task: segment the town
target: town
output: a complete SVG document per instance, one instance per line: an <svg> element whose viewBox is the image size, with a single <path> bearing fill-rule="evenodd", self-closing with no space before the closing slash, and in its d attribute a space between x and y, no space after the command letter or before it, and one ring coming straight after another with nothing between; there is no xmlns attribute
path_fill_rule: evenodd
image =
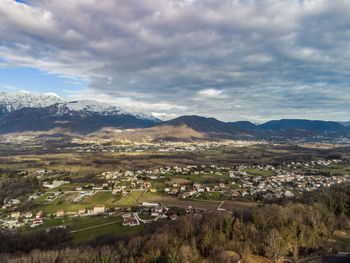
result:
<svg viewBox="0 0 350 263"><path fill-rule="evenodd" d="M35 228L56 219L72 218L76 219L82 217L90 218L103 216L110 218L121 217L122 225L130 227L162 220L176 220L181 213L176 207L176 200L185 213L211 210L216 211L226 211L222 204L229 200L256 201L267 199L290 198L296 197L305 191L314 191L322 187L330 187L331 185L349 182L350 178L348 174L333 176L324 173L322 169L341 163L336 159L331 160L318 160L307 162L292 162L276 167L272 165L264 165L225 167L214 165L188 165L184 167L179 166L121 171L106 171L96 175L97 183L78 184L67 180L61 180L62 175L54 170L37 170L31 174L26 171L19 171L23 176L34 177L40 182L41 190L32 193L23 198L5 200L1 208L1 226L5 229ZM207 209L196 207L181 201L183 200L206 201L216 201L216 205ZM34 210L18 210L21 204L29 201L34 203ZM63 220L57 220L58 225L47 223L47 226L62 226ZM305 170L312 171L315 174L301 174L297 172ZM149 201L159 200L159 202L146 202ZM168 204L169 200L175 201Z"/></svg>

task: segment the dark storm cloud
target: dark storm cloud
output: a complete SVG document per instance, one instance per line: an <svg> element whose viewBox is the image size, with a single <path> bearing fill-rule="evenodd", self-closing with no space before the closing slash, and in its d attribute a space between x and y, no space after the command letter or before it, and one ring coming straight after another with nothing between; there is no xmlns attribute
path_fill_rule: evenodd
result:
<svg viewBox="0 0 350 263"><path fill-rule="evenodd" d="M9 0L2 0L0 4L0 57L6 59L5 65L29 65L50 72L72 77L85 77L89 84L86 90L69 95L73 98L94 98L118 103L130 109L151 111L162 117L170 117L183 114L197 114L213 116L223 120L250 119L255 121L277 118L347 119L350 110L346 103L349 99L350 17L348 13L350 2L345 0L304 0L267 0L263 1L243 0L216 1L212 0L176 0L115 1L79 0L71 1L49 0L29 0L24 4Z"/></svg>

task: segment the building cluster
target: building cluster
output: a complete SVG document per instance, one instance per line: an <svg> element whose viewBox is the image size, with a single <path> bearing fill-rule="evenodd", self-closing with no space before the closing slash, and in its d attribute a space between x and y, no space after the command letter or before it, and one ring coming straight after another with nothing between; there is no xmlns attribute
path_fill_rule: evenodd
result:
<svg viewBox="0 0 350 263"><path fill-rule="evenodd" d="M273 165L255 166L222 167L215 165L190 165L183 167L178 166L168 167L162 167L154 169L141 169L134 171L123 171L105 172L101 174L107 181L105 189L111 189L115 193L119 193L126 194L135 189L147 189L151 192L157 192L174 196L185 199L193 199L198 198L206 193L218 192L228 197L241 197L259 195L266 198L271 198L292 197L299 192L316 190L322 186L328 187L334 184L346 182L350 181L349 175L342 175L334 176L318 174L301 175L295 171L302 169L313 169L336 164L339 160L318 160L316 161L298 163L292 162L284 166L274 167ZM196 177L200 178L202 176L207 176L221 178L218 183L198 183ZM187 178L191 182L179 183L173 183L167 181L167 178L179 178ZM152 182L160 182L164 182L164 187L159 189L159 184ZM152 185L157 185L157 188Z"/></svg>
<svg viewBox="0 0 350 263"><path fill-rule="evenodd" d="M141 190L152 193L172 196L182 199L202 199L219 198L230 199L251 197L272 198L292 197L304 191L313 191L323 187L328 187L335 184L350 182L350 175L341 175L333 176L325 172L327 169L322 168L337 164L338 160L319 160L307 162L293 162L277 166L269 165L262 165L225 167L214 165L195 165L163 167L151 169L140 169L132 171L106 171L99 175L100 183L92 183L76 187L75 190L67 191L73 193L70 203L81 204L83 200L101 191L106 191L116 194L126 195L131 192ZM15 228L25 225L29 225L33 227L43 224L43 212L38 213L34 216L32 212L28 211L24 213L19 212L17 208L24 200L16 199L9 199L4 202L0 210L3 214L2 227L9 228ZM153 221L172 216L167 214L167 208L161 205L144 203L137 211L123 218L123 224L130 226ZM76 211L57 210L54 214L46 214L45 218L82 216L104 214L109 210L103 204L97 205L92 209L82 208ZM55 180L41 184L51 190L44 201L51 202L65 193L61 191L53 192L54 189L70 182ZM41 195L36 193L28 196L27 200L37 200ZM42 174L49 174L53 172L45 170L46 171L37 171L38 176ZM301 175L300 171L310 171Z"/></svg>
<svg viewBox="0 0 350 263"><path fill-rule="evenodd" d="M127 140L112 140L108 139L104 140L90 140L78 138L73 138L72 142L74 146L69 145L54 148L44 149L42 150L47 150L61 152L91 153L105 153L128 152L171 152L194 151L199 151L207 149L213 149L221 146L236 147L243 147L260 144L264 144L267 142L257 141L235 140L229 140L213 142L165 142L167 141L160 142L156 141L135 142ZM43 143L50 138L40 137L22 137L18 138L14 137L7 138L8 142L17 144L24 143L34 145Z"/></svg>

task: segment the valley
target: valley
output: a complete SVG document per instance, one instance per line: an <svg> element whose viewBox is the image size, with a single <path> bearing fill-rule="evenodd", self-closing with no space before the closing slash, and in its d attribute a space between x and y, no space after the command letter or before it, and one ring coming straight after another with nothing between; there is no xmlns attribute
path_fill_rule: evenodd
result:
<svg viewBox="0 0 350 263"><path fill-rule="evenodd" d="M100 142L86 141L76 139L59 144L41 145L32 140L19 144L10 143L0 144L1 202L0 218L3 230L24 234L44 230L61 229L67 232L74 244L88 242L101 235L112 234L121 238L146 231L150 226L154 227L193 214L218 214L225 216L243 211L252 211L259 209L270 203L298 202L310 193L317 193L338 185L350 185L350 147L346 146L325 144L299 145L272 144L250 141L192 142L183 142L141 143L117 140Z"/></svg>
<svg viewBox="0 0 350 263"><path fill-rule="evenodd" d="M282 120L256 124L244 121L223 122L216 119L197 116L183 116L167 121L161 121L149 115L126 112L115 106L89 101L65 101L50 96L21 94L19 102L14 98L1 102L3 107L0 119L0 158L0 253L17 253L25 258L34 249L57 249L60 254L71 248L87 252L91 246L113 254L117 252L108 248L108 244L118 245L123 249L124 243L139 252L137 240L143 239L153 247L157 245L166 263L171 256L169 250L177 247L170 242L165 249L150 237L167 235L185 242L193 242L192 250L198 252L198 258L224 259L232 254L248 262L259 260L266 262L286 260L320 259L350 250L350 243L347 237L350 223L348 216L349 206L350 164L349 127L337 122L302 120ZM152 257L152 250L143 248L143 252ZM272 242L279 242L277 247L271 248ZM125 253L129 257L144 257ZM59 242L53 240L57 235Z"/></svg>

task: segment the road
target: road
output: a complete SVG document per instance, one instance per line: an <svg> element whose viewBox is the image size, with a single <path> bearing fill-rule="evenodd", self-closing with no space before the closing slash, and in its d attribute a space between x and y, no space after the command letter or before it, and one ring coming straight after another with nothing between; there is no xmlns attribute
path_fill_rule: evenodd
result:
<svg viewBox="0 0 350 263"><path fill-rule="evenodd" d="M227 201L221 201L221 202L217 208L217 210L225 210L227 209L222 209L221 206Z"/></svg>

